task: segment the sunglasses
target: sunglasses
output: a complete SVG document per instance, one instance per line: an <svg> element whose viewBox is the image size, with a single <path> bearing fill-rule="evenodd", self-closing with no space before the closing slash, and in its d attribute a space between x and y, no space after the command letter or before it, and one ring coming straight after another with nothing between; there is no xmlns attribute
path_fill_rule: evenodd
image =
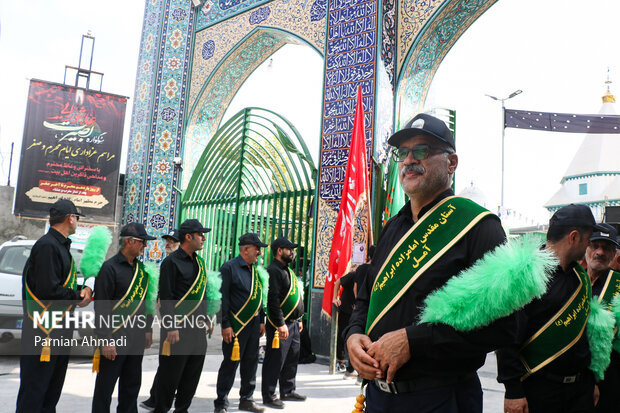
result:
<svg viewBox="0 0 620 413"><path fill-rule="evenodd" d="M132 240L142 243L143 245L147 245L147 241L139 238L133 237L131 237Z"/></svg>
<svg viewBox="0 0 620 413"><path fill-rule="evenodd" d="M405 161L410 153L411 153L414 159L419 161L427 159L430 155L431 151L435 151L447 153L452 153L452 151L448 149L432 145L422 144L423 145L418 145L412 148L400 147L402 148L393 148L391 152L393 160L397 162L401 162Z"/></svg>

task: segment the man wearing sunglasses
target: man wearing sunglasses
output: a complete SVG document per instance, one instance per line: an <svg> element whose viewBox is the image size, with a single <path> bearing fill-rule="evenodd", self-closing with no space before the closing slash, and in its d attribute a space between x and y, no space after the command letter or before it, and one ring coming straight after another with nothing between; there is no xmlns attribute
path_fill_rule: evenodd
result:
<svg viewBox="0 0 620 413"><path fill-rule="evenodd" d="M444 285L459 272L469 267L486 253L504 242L506 238L498 217L469 200L454 197L451 185L458 162L453 134L443 121L427 114L418 114L404 128L390 137L388 143L393 146L392 156L398 163L400 183L409 200L396 216L388 222L381 232L368 276L359 287L356 306L345 334L351 363L367 383L366 412L409 412L414 405L416 412L442 412L447 413L482 412L482 390L476 371L484 364L486 353L510 340L506 332L513 328L514 318L509 317L468 333L462 333L445 324L417 323L427 296Z"/></svg>

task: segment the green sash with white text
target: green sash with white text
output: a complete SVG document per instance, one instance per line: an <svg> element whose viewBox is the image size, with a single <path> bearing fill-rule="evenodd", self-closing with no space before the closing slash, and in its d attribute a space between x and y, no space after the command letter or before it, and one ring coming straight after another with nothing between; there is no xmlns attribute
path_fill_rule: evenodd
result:
<svg viewBox="0 0 620 413"><path fill-rule="evenodd" d="M112 307L113 333L117 332L123 325L125 321L136 313L144 301L148 287L149 282L148 275L144 269L144 265L141 261L137 260L136 270L135 271L131 282L124 296Z"/></svg>
<svg viewBox="0 0 620 413"><path fill-rule="evenodd" d="M598 298L599 303L601 303L606 310L610 311L612 308L612 302L615 297L620 294L620 273L610 269L604 286Z"/></svg>
<svg viewBox="0 0 620 413"><path fill-rule="evenodd" d="M249 322L257 314L261 307L262 303L262 285L259 278L255 270L255 265L251 265L251 274L252 278L251 283L251 290L247 300L241 308L234 314L231 310L229 313L229 320L235 335L238 335Z"/></svg>
<svg viewBox="0 0 620 413"><path fill-rule="evenodd" d="M301 298L300 288L299 287L297 277L291 274L289 269L287 267L287 272L289 276L290 280L290 285L289 290L286 296L280 305L283 315L283 319L286 320L292 313L296 309ZM275 327L279 327L275 325L271 319L269 312L269 307L267 307L268 317L269 322Z"/></svg>
<svg viewBox="0 0 620 413"><path fill-rule="evenodd" d="M420 276L439 259L472 228L483 218L492 213L469 199L453 196L442 200L423 216L399 241L390 253L380 270L372 288L367 319L366 334L369 334L379 321L398 301Z"/></svg>
<svg viewBox="0 0 620 413"><path fill-rule="evenodd" d="M198 273L192 285L185 294L175 305L175 314L177 315L189 317L200 305L206 292L207 282L207 274L204 261L200 256L196 254L196 258L199 269Z"/></svg>
<svg viewBox="0 0 620 413"><path fill-rule="evenodd" d="M522 346L520 354L521 360L528 373L520 379L523 380L559 357L571 348L581 337L585 330L590 311L591 285L587 272L580 266L573 267L574 275L579 279L580 285L559 311Z"/></svg>

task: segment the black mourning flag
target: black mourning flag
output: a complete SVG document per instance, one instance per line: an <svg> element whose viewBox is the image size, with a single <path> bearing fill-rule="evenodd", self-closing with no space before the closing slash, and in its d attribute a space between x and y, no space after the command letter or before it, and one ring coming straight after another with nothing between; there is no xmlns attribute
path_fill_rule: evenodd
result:
<svg viewBox="0 0 620 413"><path fill-rule="evenodd" d="M533 130L539 130L559 132L584 133L620 133L620 115L587 115L560 113L516 110L505 109L504 118L504 127Z"/></svg>

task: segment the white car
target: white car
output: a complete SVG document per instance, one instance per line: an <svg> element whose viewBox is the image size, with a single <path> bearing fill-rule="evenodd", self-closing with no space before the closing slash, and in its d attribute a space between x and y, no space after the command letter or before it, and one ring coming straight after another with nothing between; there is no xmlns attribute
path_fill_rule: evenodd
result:
<svg viewBox="0 0 620 413"><path fill-rule="evenodd" d="M36 241L32 240L23 239L23 237L16 237L12 240L4 243L0 246L0 343L5 343L15 339L21 339L21 329L23 318L22 295L22 273L26 262L30 254L32 247ZM79 264L82 254L82 250L77 248L71 248L71 253L76 263L78 270L78 285L82 284L83 278L79 271ZM78 308L76 312L93 311L92 305L82 308ZM88 331L78 331L78 338L90 333Z"/></svg>

